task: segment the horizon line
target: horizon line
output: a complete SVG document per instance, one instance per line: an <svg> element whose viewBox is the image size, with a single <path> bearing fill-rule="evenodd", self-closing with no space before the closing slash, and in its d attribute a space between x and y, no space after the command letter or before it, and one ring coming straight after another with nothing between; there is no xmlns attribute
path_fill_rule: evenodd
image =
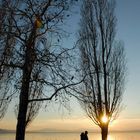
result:
<svg viewBox="0 0 140 140"><path fill-rule="evenodd" d="M83 131L79 130L73 131L71 130L47 130L49 131L45 130L27 130L26 133L79 133ZM140 129L134 129L132 130L111 130L107 133L114 133L117 132L115 133L119 132L117 133L125 132L123 133L128 132L140 132ZM14 133L17 131L15 130L1 129L0 128L0 133ZM98 130L88 130L89 133L100 133L100 131Z"/></svg>

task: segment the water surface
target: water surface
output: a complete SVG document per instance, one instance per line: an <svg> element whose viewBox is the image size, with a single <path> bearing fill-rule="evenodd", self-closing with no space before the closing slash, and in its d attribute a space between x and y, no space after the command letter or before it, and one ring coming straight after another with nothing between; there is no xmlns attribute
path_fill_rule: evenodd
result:
<svg viewBox="0 0 140 140"><path fill-rule="evenodd" d="M26 135L26 139L24 140L80 140L80 133L28 133ZM140 132L113 132L109 134L108 139L109 140L140 140ZM15 140L15 134L13 133L4 133L2 134L1 132L0 136L0 140ZM88 134L89 140L101 140L100 135L100 133L90 133Z"/></svg>

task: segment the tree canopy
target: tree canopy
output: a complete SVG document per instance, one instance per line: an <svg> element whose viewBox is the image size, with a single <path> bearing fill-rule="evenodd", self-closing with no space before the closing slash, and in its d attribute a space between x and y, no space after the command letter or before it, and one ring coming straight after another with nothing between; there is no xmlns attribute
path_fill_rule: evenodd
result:
<svg viewBox="0 0 140 140"><path fill-rule="evenodd" d="M114 13L115 7L115 1L105 0L88 0L90 1L83 0L81 11L81 17L79 33L78 39L78 43L80 54L80 66L82 70L82 75L86 75L85 79L80 87L80 93L81 91L80 99L81 105L91 119L96 124L101 128L102 136L102 140L107 140L108 126L110 121L115 118L119 111L121 107L122 96L124 91L124 87L126 71L126 63L124 47L123 42L115 40L116 26L116 18ZM106 117L106 124L103 118Z"/></svg>

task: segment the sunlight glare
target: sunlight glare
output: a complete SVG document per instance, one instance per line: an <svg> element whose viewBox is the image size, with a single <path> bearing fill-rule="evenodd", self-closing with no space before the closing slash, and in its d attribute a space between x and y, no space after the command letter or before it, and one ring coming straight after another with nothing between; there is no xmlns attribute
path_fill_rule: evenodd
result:
<svg viewBox="0 0 140 140"><path fill-rule="evenodd" d="M107 115L106 117L105 114L102 118L102 122L105 123L109 122L108 121Z"/></svg>

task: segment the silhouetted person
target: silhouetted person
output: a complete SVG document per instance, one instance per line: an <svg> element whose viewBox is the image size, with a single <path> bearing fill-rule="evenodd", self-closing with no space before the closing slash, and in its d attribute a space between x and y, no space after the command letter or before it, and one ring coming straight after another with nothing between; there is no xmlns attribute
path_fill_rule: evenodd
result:
<svg viewBox="0 0 140 140"><path fill-rule="evenodd" d="M81 140L85 140L85 135L83 131L80 136L81 138Z"/></svg>
<svg viewBox="0 0 140 140"><path fill-rule="evenodd" d="M85 131L84 136L84 140L88 140L88 131Z"/></svg>

